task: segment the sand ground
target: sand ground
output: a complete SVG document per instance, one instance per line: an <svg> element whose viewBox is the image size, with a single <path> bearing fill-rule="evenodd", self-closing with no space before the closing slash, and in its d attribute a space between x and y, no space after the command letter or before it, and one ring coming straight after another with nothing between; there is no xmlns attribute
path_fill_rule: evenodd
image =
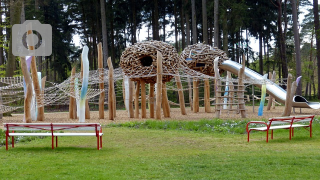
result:
<svg viewBox="0 0 320 180"><path fill-rule="evenodd" d="M243 119L250 120L267 119L271 117L278 117L282 115L285 106L276 106L275 108L268 111L264 107L264 112L262 116L258 116L258 106L254 106L254 111L252 106L247 106L246 108L247 118L241 118L241 115L234 111L230 111L222 110L220 117L221 119L230 120L236 120ZM86 119L86 123L97 123L106 124L114 122L115 123L120 123L128 121L142 121L151 119L150 117L149 110L147 110L147 118L141 118L141 108L140 111L140 118L129 118L127 110L117 110L115 120L108 120L109 115L107 109L105 112L105 119L99 119L98 111L90 111L90 119ZM191 111L190 107L186 107L187 115L181 115L180 108L171 108L170 112L171 118L164 118L162 115L162 120L190 120L211 119L216 117L216 115L214 107L211 107L211 113L206 113L203 107L200 107L200 110L197 114ZM68 112L45 112L45 122L60 123L66 122L67 123L76 123L80 121L77 119L69 119ZM0 123L23 123L23 114L12 114L12 117L4 117L0 121ZM320 110L295 108L291 115L308 115L306 114L320 115Z"/></svg>

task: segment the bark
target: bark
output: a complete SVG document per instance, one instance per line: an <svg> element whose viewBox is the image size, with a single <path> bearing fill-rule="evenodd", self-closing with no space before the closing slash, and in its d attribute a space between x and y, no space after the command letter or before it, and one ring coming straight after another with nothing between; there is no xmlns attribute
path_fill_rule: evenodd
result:
<svg viewBox="0 0 320 180"><path fill-rule="evenodd" d="M153 29L153 40L160 40L159 35L159 21L158 23L159 19L158 0L153 0L154 6L154 15L153 13L154 23L152 27Z"/></svg>
<svg viewBox="0 0 320 180"><path fill-rule="evenodd" d="M177 15L178 17L177 12L177 3L175 0L174 7L174 20L175 18L174 24L175 28L174 26L175 38L175 47L179 53L178 37L178 19Z"/></svg>
<svg viewBox="0 0 320 180"><path fill-rule="evenodd" d="M133 20L132 24L133 22L132 27L132 41L131 39L132 44L136 43L137 42L136 35L137 20L136 19L136 0L131 0L132 4L131 3L132 11L132 22Z"/></svg>
<svg viewBox="0 0 320 180"><path fill-rule="evenodd" d="M320 67L320 32L319 17L318 0L313 0L313 7L314 19L315 29L316 39L317 59L317 67L319 67ZM318 99L320 99L320 87L319 85L317 91ZM317 71L318 78L318 82L320 82L320 69L318 68L318 73Z"/></svg>
<svg viewBox="0 0 320 180"><path fill-rule="evenodd" d="M111 40L111 60L114 68L115 64L115 47L114 40L115 42L114 38L115 40L114 35L114 28L113 13L109 13L111 14L110 20L110 24ZM113 0L111 0L109 1L110 5L110 9L111 7L110 11L113 12L113 6L112 8Z"/></svg>
<svg viewBox="0 0 320 180"><path fill-rule="evenodd" d="M203 42L204 44L208 44L208 33L207 18L207 10L206 6L207 6L206 0L202 0L202 15L203 31Z"/></svg>
<svg viewBox="0 0 320 180"><path fill-rule="evenodd" d="M21 1L16 1L10 0L10 24L12 25L21 23L20 22L21 4ZM12 36L10 36L9 50L8 53L8 59L6 67L6 77L13 77L14 73L14 72L16 69L16 62L15 57L12 53Z"/></svg>
<svg viewBox="0 0 320 180"><path fill-rule="evenodd" d="M191 0L192 4L191 6L192 10L192 43L195 44L197 43L197 34L196 19L196 15L195 10L196 12L195 7L195 0Z"/></svg>
<svg viewBox="0 0 320 180"><path fill-rule="evenodd" d="M186 25L186 46L190 45L190 22L189 11L187 10L185 11ZM185 0L185 2L186 4L188 0Z"/></svg>
<svg viewBox="0 0 320 180"><path fill-rule="evenodd" d="M228 34L227 19L227 13L225 10L223 18L223 49L228 55ZM216 38L216 34L214 35L215 37ZM215 46L216 48L216 43ZM216 39L214 40L216 41Z"/></svg>
<svg viewBox="0 0 320 180"><path fill-rule="evenodd" d="M299 34L298 25L297 8L296 0L291 0L292 8L293 27L294 35L295 48L296 70L296 77L302 76L301 75L301 62L300 47L300 43ZM301 87L302 82L301 81L298 85L296 92L297 95L301 95L302 93L302 85Z"/></svg>
<svg viewBox="0 0 320 180"><path fill-rule="evenodd" d="M219 19L218 15L219 11L219 0L215 0L214 3L214 47L219 47ZM224 29L224 44L225 42L225 38L226 40L227 42L227 37L226 37L225 37L225 31L227 32L227 29ZM227 25L227 21L225 21L225 26ZM226 13L224 17L226 20ZM226 36L228 35L226 33ZM225 52L227 52L226 49ZM223 27L226 28L227 28L227 27ZM227 43L226 44L227 46ZM224 45L225 47L225 44Z"/></svg>
<svg viewBox="0 0 320 180"><path fill-rule="evenodd" d="M278 30L279 40L278 38L280 49L280 54L281 64L282 70L281 68L282 73L282 77L286 78L288 75L287 63L286 54L285 34L286 32L286 24L283 32L282 25L282 0L277 0L278 18L277 22ZM285 24L287 23L285 18ZM280 77L280 72L279 75Z"/></svg>
<svg viewBox="0 0 320 180"><path fill-rule="evenodd" d="M262 32L259 32L259 72L262 76L263 74L263 66L262 51L263 51L262 46L263 43Z"/></svg>
<svg viewBox="0 0 320 180"><path fill-rule="evenodd" d="M106 66L107 62L108 55L108 51L107 44L108 46L107 39L107 35L106 22L105 5L105 0L100 0L101 14L101 19L102 31L103 45L102 43L103 49L103 62Z"/></svg>
<svg viewBox="0 0 320 180"><path fill-rule="evenodd" d="M182 43L181 48L182 50L186 47L185 42L185 30L184 26L185 22L184 23L185 19L184 21L184 15L183 0L182 2L182 8L180 8L180 17L181 29Z"/></svg>
<svg viewBox="0 0 320 180"><path fill-rule="evenodd" d="M4 47L3 49L4 44L2 41L0 44L0 65L4 64ZM2 11L0 11L0 37L4 36L3 35L2 20Z"/></svg>

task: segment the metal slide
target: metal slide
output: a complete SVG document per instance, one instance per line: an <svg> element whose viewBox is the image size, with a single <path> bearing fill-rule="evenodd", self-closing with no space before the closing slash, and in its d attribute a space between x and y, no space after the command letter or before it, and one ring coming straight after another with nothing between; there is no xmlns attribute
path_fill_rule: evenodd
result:
<svg viewBox="0 0 320 180"><path fill-rule="evenodd" d="M266 89L268 94L272 95L276 100L283 104L285 104L286 96L286 91L278 85L269 80L267 80ZM320 109L320 103L318 102L308 102L304 97L297 95L295 95L293 101L293 107L301 108L305 108ZM229 71L234 74L238 75L238 73L242 65L234 61L228 60L226 60L218 67L224 70ZM245 74L246 78L248 78L256 80L263 79L263 76L256 72L248 68L245 68ZM256 86L260 88L261 88L262 84L253 84Z"/></svg>

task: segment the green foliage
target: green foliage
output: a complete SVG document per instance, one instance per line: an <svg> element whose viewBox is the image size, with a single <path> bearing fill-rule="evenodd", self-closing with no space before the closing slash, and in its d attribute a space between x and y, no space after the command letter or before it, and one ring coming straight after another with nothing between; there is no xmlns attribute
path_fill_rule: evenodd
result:
<svg viewBox="0 0 320 180"><path fill-rule="evenodd" d="M1 66L0 64L0 77L5 77L6 71L6 64L2 64Z"/></svg>
<svg viewBox="0 0 320 180"><path fill-rule="evenodd" d="M108 127L125 127L139 129L151 129L170 130L191 131L205 133L209 133L216 132L220 133L243 134L245 133L245 128L247 121L242 121L238 120L234 121L228 120L214 119L210 120L202 119L203 120L195 121L167 121L147 120L143 122L135 121L134 121L122 123L112 123L107 126Z"/></svg>

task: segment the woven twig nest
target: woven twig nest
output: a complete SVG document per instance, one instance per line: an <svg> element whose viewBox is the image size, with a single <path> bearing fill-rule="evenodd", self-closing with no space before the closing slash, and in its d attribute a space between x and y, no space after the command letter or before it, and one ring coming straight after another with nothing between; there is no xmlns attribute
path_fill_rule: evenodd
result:
<svg viewBox="0 0 320 180"><path fill-rule="evenodd" d="M140 42L133 45L127 48L122 54L120 60L120 65L125 75L130 77L131 80L136 81L144 80L147 83L156 83L157 65L157 51L161 52L163 58L162 60L163 74L174 74L178 68L180 62L179 57L175 48L171 45L164 42L158 41L146 41L144 42ZM163 75L162 82L167 82L171 80L174 76L167 75Z"/></svg>
<svg viewBox="0 0 320 180"><path fill-rule="evenodd" d="M210 76L214 76L214 60L216 57L220 57L219 60L219 66L224 60L228 60L227 54L223 51L217 48L213 48L209 45L200 43L201 44L198 44L190 45L183 50L180 56L184 61L187 65L190 68L202 73ZM220 69L220 74L224 72L224 71Z"/></svg>

